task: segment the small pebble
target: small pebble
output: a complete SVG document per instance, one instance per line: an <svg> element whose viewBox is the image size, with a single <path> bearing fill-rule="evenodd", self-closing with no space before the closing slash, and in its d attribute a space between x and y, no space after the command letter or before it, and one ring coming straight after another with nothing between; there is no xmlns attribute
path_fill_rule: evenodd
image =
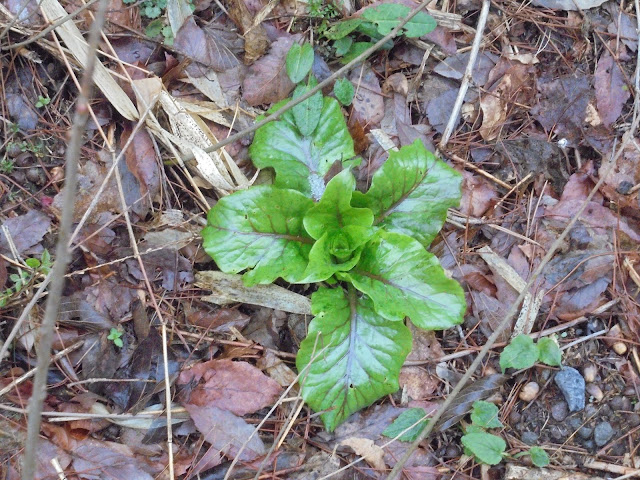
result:
<svg viewBox="0 0 640 480"><path fill-rule="evenodd" d="M593 397L596 402L599 402L603 400L604 394L598 385L592 383L588 385L587 384L586 389L587 393Z"/></svg>
<svg viewBox="0 0 640 480"><path fill-rule="evenodd" d="M519 394L519 397L521 400L529 402L533 400L539 392L540 388L536 382L530 382L524 385Z"/></svg>
<svg viewBox="0 0 640 480"><path fill-rule="evenodd" d="M559 442L565 440L568 435L568 433L562 424L558 424L560 425L555 425L551 426L550 431L550 436L555 440Z"/></svg>
<svg viewBox="0 0 640 480"><path fill-rule="evenodd" d="M608 404L614 412L621 411L627 411L631 410L631 404L630 400L626 397L622 396L614 396L608 403Z"/></svg>
<svg viewBox="0 0 640 480"><path fill-rule="evenodd" d="M594 381L595 381L597 374L597 367L593 364L587 364L583 369L583 375L585 382L590 383Z"/></svg>
<svg viewBox="0 0 640 480"><path fill-rule="evenodd" d="M567 423L570 427L574 431L578 429L582 426L582 422L581 419L575 416L573 416L568 419Z"/></svg>
<svg viewBox="0 0 640 480"><path fill-rule="evenodd" d="M585 440L590 438L592 436L593 432L593 428L587 427L588 426L584 426L579 429L577 433L579 437Z"/></svg>
<svg viewBox="0 0 640 480"><path fill-rule="evenodd" d="M525 431L522 435L521 439L523 443L530 445L534 445L538 442L539 435L534 432L529 431Z"/></svg>
<svg viewBox="0 0 640 480"><path fill-rule="evenodd" d="M584 418L587 419L591 417L592 417L598 413L598 407L592 404L590 404L586 406L584 413Z"/></svg>
<svg viewBox="0 0 640 480"><path fill-rule="evenodd" d="M613 428L610 423L605 421L600 423L595 427L594 434L594 440L597 446L601 447L607 444L612 437L614 436L615 432Z"/></svg>
<svg viewBox="0 0 640 480"><path fill-rule="evenodd" d="M567 416L568 412L568 407L565 401L560 401L551 406L551 415L553 419L559 422L564 421Z"/></svg>
<svg viewBox="0 0 640 480"><path fill-rule="evenodd" d="M583 442L584 449L591 450L591 451L595 449L595 444L593 440L587 440Z"/></svg>
<svg viewBox="0 0 640 480"><path fill-rule="evenodd" d="M581 374L575 369L571 367L566 367L556 374L554 381L563 394L566 401L571 412L583 410L585 406L585 381Z"/></svg>
<svg viewBox="0 0 640 480"><path fill-rule="evenodd" d="M637 413L632 413L627 416L627 422L630 427L635 427L639 425L640 425L640 415L636 414Z"/></svg>
<svg viewBox="0 0 640 480"><path fill-rule="evenodd" d="M519 422L522 417L521 413L513 409L509 417L510 419L510 423L514 424Z"/></svg>

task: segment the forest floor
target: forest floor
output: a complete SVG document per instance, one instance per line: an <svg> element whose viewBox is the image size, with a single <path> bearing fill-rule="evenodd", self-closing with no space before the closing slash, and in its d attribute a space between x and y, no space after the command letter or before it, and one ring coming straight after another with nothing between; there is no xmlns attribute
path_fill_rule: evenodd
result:
<svg viewBox="0 0 640 480"><path fill-rule="evenodd" d="M399 23L394 19L386 32L365 30L366 12L384 3L416 8L414 1L192 0L188 3L158 0L83 2L79 0L2 0L0 7L1 88L0 211L0 479L20 478L23 447L28 442L27 409L34 387L38 345L47 334L42 325L63 211L73 209L71 252L55 326L35 466L37 479L386 479L395 465L405 479L640 478L640 251L640 147L637 129L640 116L639 18L638 0L433 1L426 6L438 25L431 33L411 37L406 29L363 61L352 60ZM309 303L315 284L290 284L280 279L258 297L233 276L216 276L219 266L202 249L208 209L233 192L271 181L269 169L257 171L249 151L259 116L294 93L286 62L292 44L313 45L311 73L318 82L330 79L322 94L333 97L335 73L346 64L355 95L340 106L360 162L351 170L363 192L393 150L419 141L462 175L462 196L429 249L463 289L467 306L463 323L437 332L410 327L414 343L399 373L399 388L350 416L331 432L301 398L295 358L312 318ZM501 321L510 320L436 427L405 460L413 441L391 440L382 433L404 412L435 413L459 382ZM74 114L86 61L81 54L101 2L106 4L93 95L79 153L70 160ZM517 333L550 339L562 352L561 366L538 362L529 368L501 370L500 353ZM495 463L461 444L479 400L497 405L500 424L489 431L506 443ZM63 198L70 161L79 165L73 206ZM345 20L357 20L358 28L337 35ZM559 372L572 372L575 388L563 385ZM549 461L532 458L530 447L541 447ZM75 14L39 35L65 12ZM218 143L239 132L223 149Z"/></svg>

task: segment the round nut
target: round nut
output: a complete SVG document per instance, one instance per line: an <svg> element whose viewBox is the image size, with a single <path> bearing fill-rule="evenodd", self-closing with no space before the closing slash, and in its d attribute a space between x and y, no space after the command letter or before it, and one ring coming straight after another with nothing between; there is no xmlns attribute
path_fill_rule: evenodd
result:
<svg viewBox="0 0 640 480"><path fill-rule="evenodd" d="M524 385L519 394L519 398L524 401L529 402L533 400L540 391L540 386L535 382L530 382Z"/></svg>
<svg viewBox="0 0 640 480"><path fill-rule="evenodd" d="M583 376L586 383L590 383L594 381L595 381L597 374L598 369L597 368L594 364L587 364L583 369Z"/></svg>
<svg viewBox="0 0 640 480"><path fill-rule="evenodd" d="M604 397L604 394L598 385L591 383L586 386L586 390L588 394L592 396L596 402L600 402Z"/></svg>
<svg viewBox="0 0 640 480"><path fill-rule="evenodd" d="M627 347L625 343L623 342L615 342L612 347L615 352L619 355L624 355L627 351Z"/></svg>

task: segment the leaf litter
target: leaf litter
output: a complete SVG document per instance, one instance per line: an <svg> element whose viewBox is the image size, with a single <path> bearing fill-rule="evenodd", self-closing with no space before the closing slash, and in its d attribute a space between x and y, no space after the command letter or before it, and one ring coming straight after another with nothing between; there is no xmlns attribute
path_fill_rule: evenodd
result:
<svg viewBox="0 0 640 480"><path fill-rule="evenodd" d="M198 170L180 169L161 128L172 134L169 110L135 134L130 110L105 89L109 108L99 108L99 122L86 132L74 219L78 223L96 198L97 203L72 244L74 248L60 316L56 351L83 342L51 369L46 409L71 416L68 423L44 421L38 460L38 479L57 474L48 459L55 457L65 474L79 478L154 478L168 466L165 420L148 420L143 431L81 415L99 411L132 416L145 415L149 407L177 410L173 429L175 478L207 474L223 476L236 456L244 464L233 468L237 475L254 476L264 460L272 474L306 479L329 474L361 454L369 465L351 467L351 473L367 478L384 478L383 470L393 467L409 446L401 440L386 446L383 432L403 413L419 407L430 414L454 386L518 294L499 271L487 265L476 252L487 245L526 280L610 165L613 149L632 120L636 11L598 2L550 2L541 0L525 6L495 5L452 138L441 153L463 175L461 204L453 204L443 231L434 238L427 230L422 240L463 287L468 307L463 324L455 329L422 334L414 328L406 365L400 365L400 389L350 417L331 434L305 406L297 414L290 401L277 400L299 372L292 361L308 331L312 287L281 282L263 291L244 288L238 277L222 277L202 254L199 233L205 208L246 183L257 171L239 154L253 142L249 136L227 150L214 190ZM629 144L534 287L542 296L533 331L555 330L561 345L570 344L561 361L584 375L590 392L599 392L582 410L561 419L563 397L544 368L514 376L498 375L500 347L494 348L481 373L462 393L438 425L429 445L423 443L403 469L407 478L453 478L462 454L458 424L466 422L476 400L496 401L513 455L534 435L559 468L576 475L585 468L567 466L566 458L579 465L600 455L600 468L613 473L630 450L623 440L600 446L587 430L606 423L634 443L638 376L632 341L638 329L639 162L636 147ZM313 71L319 82L339 68L333 45L322 33L342 19L368 19L369 13L327 8L317 12L310 2L231 2L227 13L211 2L200 2L179 21L172 47L121 32L143 31L149 20L113 1L106 30L121 35L110 41L134 78L162 78L164 89L196 122L213 143L252 124L256 117L291 95L295 87L287 74L286 58L291 46L313 39ZM352 106L330 102L355 139L355 148L341 142L325 165L308 162L313 156L291 152L305 172L291 172L267 152L249 151L257 167L276 169L275 184L293 184L313 171L328 182L356 152L362 157L357 180L367 191L390 155L380 138L399 148L418 140L430 150L443 133L466 70L478 6L461 2L440 13L462 19L415 39L402 37L357 66L347 77L355 86ZM65 132L77 93L58 54L41 38L37 49L46 69L23 52L3 72L6 110L14 127L6 124L0 171L0 285L10 301L1 305L3 341L43 278L40 272L18 286L15 276L28 269L24 260L54 251L60 213ZM10 388L3 401L23 409L31 393L31 380L15 381L33 368L33 333L26 329L2 363L0 385ZM164 364L158 316L144 284L148 278L163 318L169 318L168 366L174 405L164 405ZM114 159L107 140L125 152L118 168L141 262L129 244L122 199L114 177L102 185ZM21 443L24 432L23 414L6 410L1 420ZM521 385L532 380L542 386L538 397L527 403L516 394ZM37 32L41 22L30 4L19 25ZM0 457L10 478L21 469L15 457ZM171 226L153 221L173 210L183 213ZM289 431L273 454L268 452L279 431ZM396 21L373 16L375 26L385 29ZM479 475L480 468L469 462L461 467L470 476ZM1 451L14 451L13 440L3 435ZM113 328L121 332L122 348L108 337ZM255 427L275 405L275 411L254 435ZM103 65L118 72L117 62L102 57ZM353 31L354 44L372 39ZM2 41L24 39L17 29ZM332 138L312 136L315 148ZM168 26L176 12L160 12ZM286 113L276 125L294 124ZM16 3L3 4L15 15ZM595 363L595 377L584 369Z"/></svg>

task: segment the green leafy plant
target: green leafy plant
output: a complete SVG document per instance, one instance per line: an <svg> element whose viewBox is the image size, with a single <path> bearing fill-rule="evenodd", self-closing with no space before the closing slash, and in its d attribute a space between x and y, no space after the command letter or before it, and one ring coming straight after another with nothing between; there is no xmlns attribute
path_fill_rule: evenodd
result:
<svg viewBox="0 0 640 480"><path fill-rule="evenodd" d="M0 173L2 173L9 174L13 172L14 168L14 163L11 159L7 158L3 158L0 162Z"/></svg>
<svg viewBox="0 0 640 480"><path fill-rule="evenodd" d="M114 345L120 348L122 348L124 344L122 338L124 332L121 329L117 328L111 328L108 337L107 335L107 339L112 341Z"/></svg>
<svg viewBox="0 0 640 480"><path fill-rule="evenodd" d="M509 456L506 452L506 443L500 436L487 432L486 429L501 428L504 426L498 418L499 411L497 406L489 402L483 401L476 401L473 405L473 409L471 413L471 424L466 427L465 433L461 439L466 455L472 455L478 462L492 465L496 465L500 463L504 457ZM545 451L539 447L533 447L528 451L519 453L513 457L518 458L525 455L530 455L534 465L541 467L549 464L549 459Z"/></svg>
<svg viewBox="0 0 640 480"><path fill-rule="evenodd" d="M36 108L41 108L48 105L50 103L51 99L48 97L39 96L38 99L38 100L35 105Z"/></svg>
<svg viewBox="0 0 640 480"><path fill-rule="evenodd" d="M5 306L13 299L21 295L25 289L29 287L36 278L45 276L49 273L52 266L52 261L49 252L45 248L39 259L34 257L25 259L24 262L27 268L18 268L16 273L11 273L8 278L12 285L0 293L0 308Z"/></svg>
<svg viewBox="0 0 640 480"><path fill-rule="evenodd" d="M532 367L538 361L551 366L560 366L562 358L561 351L557 343L554 339L547 337L542 338L536 343L527 335L522 334L515 337L504 349L500 356L500 366L503 372L508 368L512 368L523 369Z"/></svg>
<svg viewBox="0 0 640 480"><path fill-rule="evenodd" d="M448 328L462 322L466 304L460 284L446 276L437 258L426 250L445 222L447 209L459 203L461 178L457 172L428 152L420 140L391 153L387 161L374 175L368 192L358 192L351 167L359 162L354 157L353 143L338 101L318 93L257 130L249 152L256 167L275 170L273 185L261 185L221 198L208 214L208 225L202 232L205 250L225 273L242 273L246 286L271 283L279 279L298 284L321 283L311 298L312 319L306 339L300 344L296 364L301 374L302 397L320 415L327 429L332 430L352 413L397 390L399 371L411 347L411 334L404 321L407 316L417 327L431 330ZM288 74L300 83L292 94L295 99L317 84L310 73L314 50L301 45L292 48L287 57ZM325 177L337 164L342 170L330 179ZM270 111L283 107L290 99L275 105Z"/></svg>
<svg viewBox="0 0 640 480"><path fill-rule="evenodd" d="M341 62L347 63L388 34L410 13L411 9L407 6L399 4L383 4L365 9L360 17L343 20L334 24L330 27L322 30L321 34L328 39L334 41L333 45L336 56L341 57ZM399 34L411 38L423 36L434 30L437 25L434 18L424 12L420 12L403 26ZM367 41L354 41L356 35L368 37ZM393 44L390 40L382 48L391 49Z"/></svg>

